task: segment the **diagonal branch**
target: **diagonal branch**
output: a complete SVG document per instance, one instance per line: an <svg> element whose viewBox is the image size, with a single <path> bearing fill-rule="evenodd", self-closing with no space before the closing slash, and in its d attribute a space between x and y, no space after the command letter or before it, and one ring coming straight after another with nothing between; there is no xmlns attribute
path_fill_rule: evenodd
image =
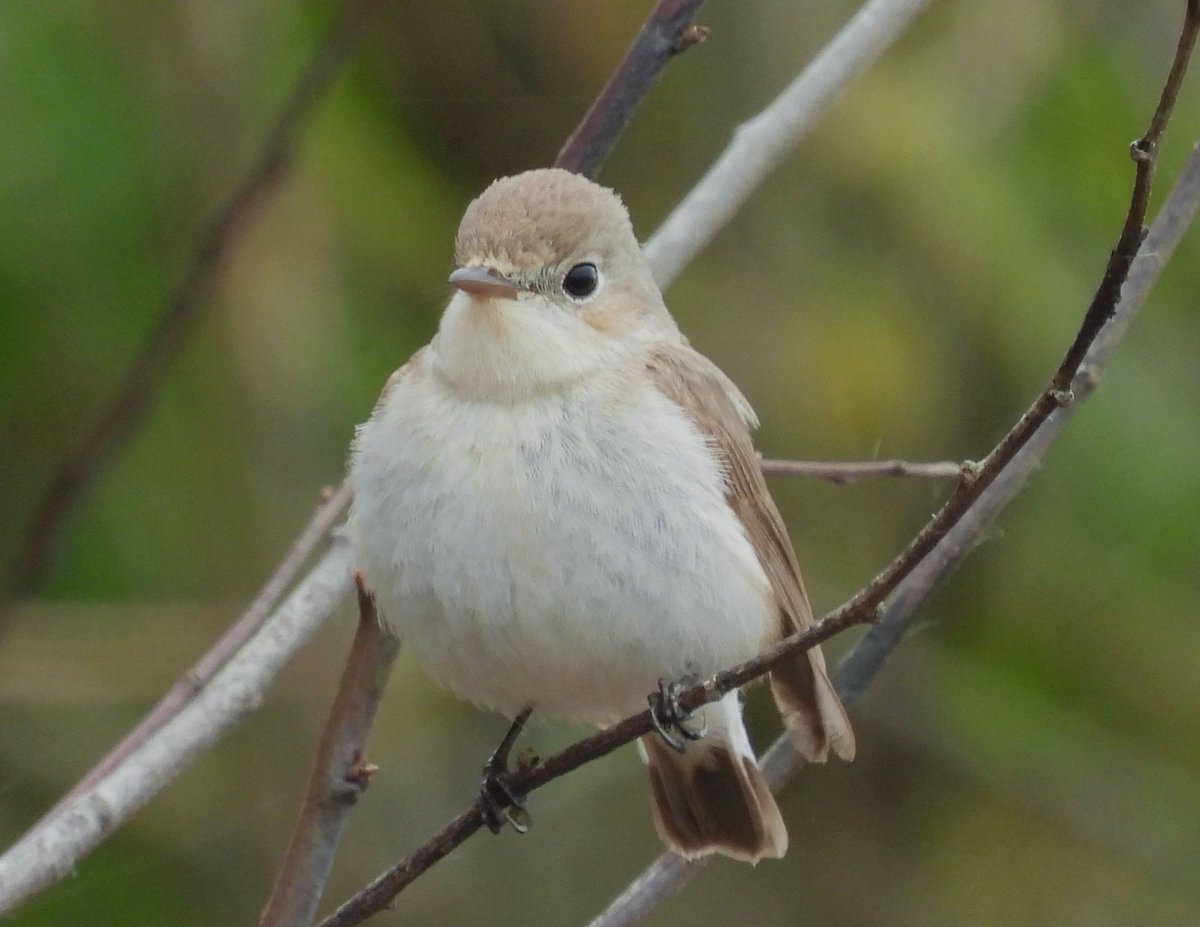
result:
<svg viewBox="0 0 1200 927"><path fill-rule="evenodd" d="M238 721L259 707L267 686L305 643L322 628L350 590L351 558L347 543L338 539L257 632L181 710L106 775L35 826L0 857L0 912L8 911L28 896L70 874L78 860L109 835Z"/></svg>
<svg viewBox="0 0 1200 927"><path fill-rule="evenodd" d="M361 574L355 574L359 623L330 713L325 725L298 822L270 898L260 920L260 927L285 927L311 924L349 813L367 787L375 768L366 762L365 743L400 643L380 624L372 596L366 591Z"/></svg>
<svg viewBox="0 0 1200 927"><path fill-rule="evenodd" d="M40 587L54 559L61 528L118 446L130 437L142 419L206 303L204 299L217 270L240 230L289 167L298 137L353 50L377 0L346 0L304 69L272 125L253 165L201 235L190 265L175 292L169 298L158 321L128 369L116 395L51 480L30 521L9 579L9 592L15 598L27 595Z"/></svg>
<svg viewBox="0 0 1200 927"><path fill-rule="evenodd" d="M555 159L554 165L595 178L642 101L671 58L704 41L708 29L692 24L692 20L704 0L658 0L626 55Z"/></svg>
<svg viewBox="0 0 1200 927"><path fill-rule="evenodd" d="M868 0L842 29L807 66L763 111L738 127L724 152L645 244L646 255L660 287L665 290L687 264L704 248L811 128L819 116L854 77L866 70L929 4L930 0Z"/></svg>
<svg viewBox="0 0 1200 927"><path fill-rule="evenodd" d="M179 679L159 702L46 816L52 816L68 802L97 783L149 739L167 721L176 715L206 687L214 676L258 631L268 618L313 552L326 537L347 506L350 494L346 485L334 490L326 489L316 511L282 561L247 608L200 660Z"/></svg>

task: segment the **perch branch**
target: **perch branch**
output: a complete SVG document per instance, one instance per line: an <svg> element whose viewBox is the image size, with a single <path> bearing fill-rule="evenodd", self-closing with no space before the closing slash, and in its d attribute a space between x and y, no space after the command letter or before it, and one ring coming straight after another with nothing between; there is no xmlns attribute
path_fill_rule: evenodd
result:
<svg viewBox="0 0 1200 927"><path fill-rule="evenodd" d="M41 585L53 560L62 526L119 445L131 435L152 401L205 304L204 298L216 272L238 233L290 164L297 139L356 44L374 0L347 0L323 37L278 114L252 166L202 234L186 273L127 371L114 398L49 483L28 526L9 583L13 598L28 595Z"/></svg>
<svg viewBox="0 0 1200 927"><path fill-rule="evenodd" d="M260 927L306 927L312 922L349 813L366 787L375 768L366 763L366 742L383 690L399 648L399 642L380 625L373 599L366 590L361 574L355 574L359 621L334 702L325 725L299 818L271 895L260 920Z"/></svg>

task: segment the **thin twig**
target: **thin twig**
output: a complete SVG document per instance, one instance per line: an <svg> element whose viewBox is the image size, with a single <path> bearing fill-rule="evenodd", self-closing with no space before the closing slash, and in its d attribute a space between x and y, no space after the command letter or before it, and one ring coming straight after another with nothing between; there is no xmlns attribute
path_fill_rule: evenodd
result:
<svg viewBox="0 0 1200 927"><path fill-rule="evenodd" d="M115 397L50 482L31 519L8 583L13 598L24 597L40 587L52 563L62 526L119 445L135 431L206 303L204 299L215 273L237 234L290 164L297 139L357 43L369 11L378 0L347 0L319 43L278 114L252 166L202 234L188 270L125 375Z"/></svg>
<svg viewBox="0 0 1200 927"><path fill-rule="evenodd" d="M797 475L826 480L842 485L855 481L874 478L901 477L944 480L961 478L964 472L964 465L948 461L934 462L912 462L894 459L888 460L856 462L833 462L772 459L765 458L760 461L761 472L770 475Z"/></svg>
<svg viewBox="0 0 1200 927"><path fill-rule="evenodd" d="M859 593L805 630L789 637L755 658L703 681L682 692L678 699L683 710L694 710L759 677L781 661L851 626L888 616L880 606L895 593L894 614L911 615L973 547L983 527L1018 489L1042 452L1033 441L1055 413L1070 407L1072 397L1056 385L1065 373L1068 387L1078 378L1090 385L1095 373L1082 371L1084 360L1097 342L1101 327L1090 325L1098 303L1105 319L1113 316L1142 234L1114 286L1110 282L1112 264L1080 327L1089 330L1082 340L1083 350L1069 370L1073 349L1055 374L1053 381L979 465L966 473L951 498L900 554ZM387 906L397 893L483 826L483 810L480 799L410 857L396 864L341 906L319 927L351 927ZM644 712L572 745L533 769L520 769L511 775L511 787L516 794L525 794L653 730L649 712ZM1139 158L1129 213L1144 215L1148 181L1158 147L1154 145ZM1181 43L1162 97L1174 99L1181 81L1190 46ZM890 641L874 659L876 670L897 640L897 618L875 637ZM1191 3L1183 35L1194 41L1195 3ZM1045 429L1047 445L1062 424ZM859 694L843 680L852 700ZM871 643L863 651L870 655Z"/></svg>
<svg viewBox="0 0 1200 927"><path fill-rule="evenodd" d="M1200 25L1200 0L1188 0L1184 22L1173 61L1147 132L1130 146L1130 155L1135 163L1135 181L1130 204L1119 240L1110 257L1105 274L1089 308L1085 321L1054 379L1054 387L1062 393L1068 389L1073 375L1096 333L1111 316L1118 299L1121 285L1128 275L1130 265L1145 235L1145 224L1159 144L1167 125L1184 78Z"/></svg>
<svg viewBox="0 0 1200 927"><path fill-rule="evenodd" d="M365 745L386 682L399 649L399 641L381 626L373 599L365 588L361 574L355 575L360 620L322 736L303 805L272 893L259 922L260 927L306 927L312 922L350 811L368 785L375 768L366 763Z"/></svg>
<svg viewBox="0 0 1200 927"><path fill-rule="evenodd" d="M702 42L707 35L707 30L691 23L703 0L658 0L625 56L580 123L561 149L554 162L557 166L594 178L598 173L642 101L669 61L676 55Z"/></svg>

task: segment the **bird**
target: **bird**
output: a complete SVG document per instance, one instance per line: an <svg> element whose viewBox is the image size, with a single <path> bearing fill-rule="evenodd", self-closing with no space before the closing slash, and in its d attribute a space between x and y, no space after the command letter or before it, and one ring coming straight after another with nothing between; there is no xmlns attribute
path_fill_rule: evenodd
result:
<svg viewBox="0 0 1200 927"><path fill-rule="evenodd" d="M382 622L415 652L428 676L484 709L522 720L530 708L542 715L604 728L643 709L663 681L702 677L753 657L814 619L787 530L763 480L751 436L758 423L750 404L720 368L690 345L664 304L623 202L615 192L574 172L547 167L496 180L467 206L456 237L452 292L433 339L390 377L368 421L357 429L347 469L354 497L346 528L358 569L377 601ZM653 822L665 845L688 859L716 853L753 863L785 854L788 832L750 744L738 692L728 693L679 726L686 737L648 734L638 744L650 778ZM770 688L793 742L806 759L854 758L855 736L817 647L797 654L771 669Z"/></svg>

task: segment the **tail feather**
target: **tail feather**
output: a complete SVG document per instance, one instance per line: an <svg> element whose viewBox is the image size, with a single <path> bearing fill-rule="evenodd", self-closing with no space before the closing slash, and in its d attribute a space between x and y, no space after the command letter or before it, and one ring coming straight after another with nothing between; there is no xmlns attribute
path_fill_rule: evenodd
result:
<svg viewBox="0 0 1200 927"><path fill-rule="evenodd" d="M757 766L745 730L736 693L731 694L705 708L708 732L702 740L688 744L683 754L669 747L657 734L643 737L640 744L650 774L655 824L660 836L672 849L689 859L715 852L746 861L782 857L787 850L787 832L774 799Z"/></svg>
<svg viewBox="0 0 1200 927"><path fill-rule="evenodd" d="M831 746L836 755L845 760L853 760L856 750L855 737L847 714L827 674L823 656L819 648L813 648L774 668L771 673L771 688L780 712L797 748L811 762L825 762Z"/></svg>

